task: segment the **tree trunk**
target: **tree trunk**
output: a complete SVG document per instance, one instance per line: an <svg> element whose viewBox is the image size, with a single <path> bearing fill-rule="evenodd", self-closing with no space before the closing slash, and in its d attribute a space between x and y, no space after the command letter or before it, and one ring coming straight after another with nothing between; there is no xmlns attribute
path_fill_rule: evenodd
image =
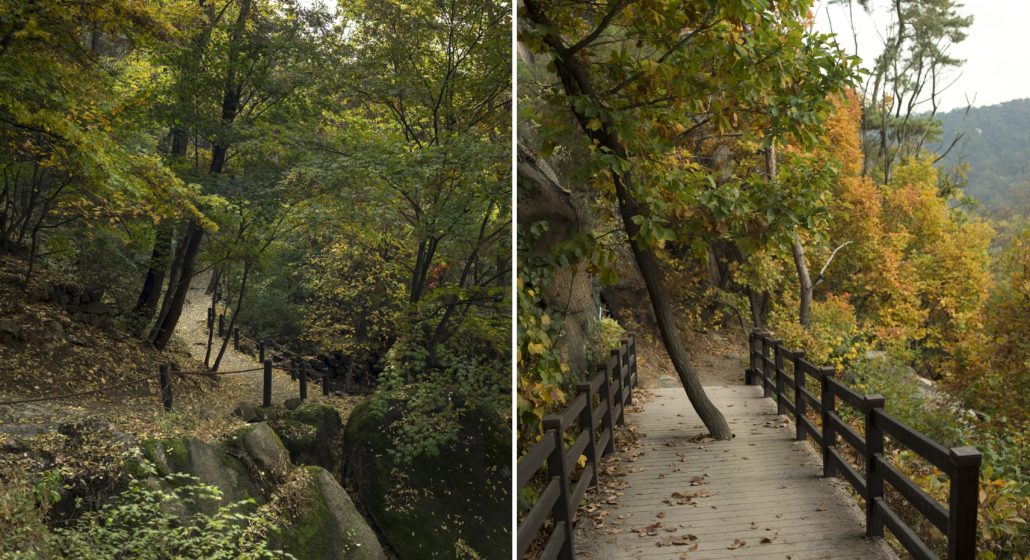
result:
<svg viewBox="0 0 1030 560"><path fill-rule="evenodd" d="M761 292L748 288L747 293L753 326L757 329L764 330L766 326L768 314L769 300L769 293L765 291Z"/></svg>
<svg viewBox="0 0 1030 560"><path fill-rule="evenodd" d="M193 262L199 248L203 235L203 230L200 225L195 219L191 219L186 237L183 242L184 246L181 265L174 292L170 302L167 314L160 323L154 339L154 346L161 351L166 347L176 326L182 311L193 274Z"/></svg>
<svg viewBox="0 0 1030 560"><path fill-rule="evenodd" d="M698 377L689 362L686 350L682 343L674 317L674 312L665 289L663 274L652 251L636 241L639 234L639 227L631 219L637 215L644 215L643 211L631 197L629 193L629 172L625 172L622 176L611 174L616 186L616 191L619 202L620 211L635 259L645 283L664 344L692 405L713 437L724 440L733 438L732 431L722 414L708 398Z"/></svg>
<svg viewBox="0 0 1030 560"><path fill-rule="evenodd" d="M723 440L732 438L733 434L723 415L708 398L696 373L691 366L674 320L674 312L665 289L663 274L652 251L638 242L640 227L632 221L636 215L646 216L646 212L632 197L632 182L630 170L620 174L609 169L610 176L614 184L625 231L629 237L633 255L643 277L666 349L693 407L714 438ZM554 27L534 0L524 0L528 15L544 32L544 42L550 47L555 58L555 68L562 82L565 93L569 98L584 96L596 99L588 71L574 54L570 54L563 46L563 40L553 31ZM570 107L586 135L609 149L619 158L627 159L626 150L606 119L599 128L587 126L591 119L570 103Z"/></svg>
<svg viewBox="0 0 1030 560"><path fill-rule="evenodd" d="M164 321L168 314L174 294L182 264L184 252L188 241L188 231L178 243L177 243L170 266L168 284L163 297L159 312L155 321L147 335L145 340L153 344L161 325Z"/></svg>
<svg viewBox="0 0 1030 560"><path fill-rule="evenodd" d="M800 294L799 321L802 326L807 328L810 322L811 310L813 295L813 285L806 262L804 251L798 231L792 232L792 246L794 262L796 267L800 285Z"/></svg>
<svg viewBox="0 0 1030 560"><path fill-rule="evenodd" d="M171 221L167 221L158 228L152 253L148 266L147 274L136 306L133 312L134 332L135 336L142 337L156 310L162 291L164 283L172 258L172 239L174 231L174 227Z"/></svg>
<svg viewBox="0 0 1030 560"><path fill-rule="evenodd" d="M224 337L221 347L212 367L212 371L218 371L222 359L227 348L228 342L232 335L240 312L247 284L249 273L251 267L250 263L244 263L244 268L241 282L241 286L237 298L237 302Z"/></svg>
<svg viewBox="0 0 1030 560"><path fill-rule="evenodd" d="M217 304L219 295L218 284L218 278L221 276L220 271L217 267L212 274L213 285L209 283L208 291L211 295L211 302L210 309L213 314L208 329L208 337L204 362L205 367L210 368L210 357L213 344L213 335L215 328L215 323L217 320Z"/></svg>
<svg viewBox="0 0 1030 560"><path fill-rule="evenodd" d="M791 236L793 257L799 280L800 290L799 322L803 327L807 328L810 321L811 308L813 295L813 285L807 265L802 244L799 233L796 227ZM775 140L773 140L766 151L766 171L771 183L777 184L778 173Z"/></svg>

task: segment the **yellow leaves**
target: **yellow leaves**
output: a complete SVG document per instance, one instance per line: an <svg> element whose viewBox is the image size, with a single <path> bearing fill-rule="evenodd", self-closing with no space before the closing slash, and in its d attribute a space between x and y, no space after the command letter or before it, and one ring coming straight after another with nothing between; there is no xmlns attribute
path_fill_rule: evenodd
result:
<svg viewBox="0 0 1030 560"><path fill-rule="evenodd" d="M537 355L543 355L546 350L546 346L541 343L537 342L530 342L527 346L528 351L532 354Z"/></svg>
<svg viewBox="0 0 1030 560"><path fill-rule="evenodd" d="M600 130L602 126L602 121L596 117L589 120L586 126L587 129L593 131Z"/></svg>

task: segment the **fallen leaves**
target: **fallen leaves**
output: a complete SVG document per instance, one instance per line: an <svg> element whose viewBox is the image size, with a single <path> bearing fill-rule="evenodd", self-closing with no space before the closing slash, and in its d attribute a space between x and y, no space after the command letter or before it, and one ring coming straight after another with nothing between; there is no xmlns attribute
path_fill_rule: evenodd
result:
<svg viewBox="0 0 1030 560"><path fill-rule="evenodd" d="M731 550L740 548L746 545L746 541L741 539L735 539L735 541L731 544L726 547L728 549L732 549Z"/></svg>

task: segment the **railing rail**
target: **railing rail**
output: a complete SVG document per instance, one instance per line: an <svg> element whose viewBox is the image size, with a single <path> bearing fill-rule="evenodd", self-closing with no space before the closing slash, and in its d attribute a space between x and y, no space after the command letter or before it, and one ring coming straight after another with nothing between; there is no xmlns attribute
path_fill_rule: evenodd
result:
<svg viewBox="0 0 1030 560"><path fill-rule="evenodd" d="M554 522L538 557L542 560L572 560L574 553L575 512L586 491L599 483L598 462L601 457L614 451L614 428L624 423L625 407L632 405L632 393L637 384L636 338L630 333L621 343L619 349L613 349L608 360L597 366L597 372L587 381L577 385L577 394L561 412L544 417L544 436L517 461L517 492L521 492L543 471L548 480L537 501L520 522L517 531L517 558L521 559L540 536L549 518ZM580 456L586 456L586 462L577 479L573 481L572 476ZM571 434L572 445L566 447L566 433L573 428L579 430Z"/></svg>
<svg viewBox="0 0 1030 560"><path fill-rule="evenodd" d="M916 559L937 559L932 550L884 499L885 483L899 494L918 512L947 537L947 560L971 559L975 557L977 512L981 455L974 447L946 448L885 412L885 399L879 395L862 395L835 379L833 369L817 367L805 358L804 352L786 349L782 342L761 331L753 331L749 338L749 366L745 372L745 384L761 385L765 396L776 399L778 413L792 415L796 425L795 438L801 442L810 436L822 450L824 476L843 476L866 502L866 534L870 537L882 537L885 526ZM940 504L884 457L885 436L917 454L949 477L950 489L948 509ZM837 407L837 400L864 416L864 434L860 434L840 417ZM838 441L846 442L863 461L862 472L847 460L838 448ZM807 378L818 381L821 389L818 397L806 388ZM817 428L808 416L808 410L820 417L821 430ZM793 367L793 377L788 376L784 366L789 361ZM785 390L789 383L791 392Z"/></svg>

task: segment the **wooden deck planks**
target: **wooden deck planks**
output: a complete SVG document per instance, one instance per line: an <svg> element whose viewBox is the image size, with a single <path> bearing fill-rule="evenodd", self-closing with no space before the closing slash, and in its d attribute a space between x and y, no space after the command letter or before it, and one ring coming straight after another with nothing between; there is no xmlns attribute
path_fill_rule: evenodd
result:
<svg viewBox="0 0 1030 560"><path fill-rule="evenodd" d="M627 422L638 427L643 453L627 465L627 485L617 503L609 505L604 527L595 528L589 518L577 523L577 558L594 559L692 560L729 558L806 560L811 559L882 559L895 557L884 544L864 539L864 515L834 480L821 478L821 460L809 444L793 441L794 427L779 420L774 401L763 397L760 387L739 386L706 387L709 396L725 414L737 437L724 443L697 439L706 432L681 389L653 389L655 397L638 413L627 414ZM708 492L711 496L694 498L690 504L672 505L663 502L675 492ZM634 530L661 521L656 535L640 537ZM695 550L688 545L657 545L661 541L688 540ZM777 534L771 543L763 544L759 541L772 532ZM738 538L746 543L738 548L729 548ZM690 485L700 475L704 483ZM693 535L696 539L683 539L683 535Z"/></svg>

